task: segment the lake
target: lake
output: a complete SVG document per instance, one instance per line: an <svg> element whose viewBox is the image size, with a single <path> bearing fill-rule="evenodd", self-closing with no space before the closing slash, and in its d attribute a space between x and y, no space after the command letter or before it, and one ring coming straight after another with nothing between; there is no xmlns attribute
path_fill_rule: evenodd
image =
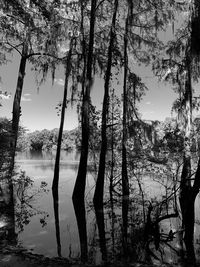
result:
<svg viewBox="0 0 200 267"><path fill-rule="evenodd" d="M19 243L26 248L33 250L33 252L45 255L51 257L58 256L57 247L55 221L52 193L51 189L54 171L55 152L50 153L50 152L26 152L22 153L18 153L16 159L16 165L18 166L18 170L23 170L34 182L33 188L29 189L29 194L37 192L37 190L40 186L41 182L45 182L48 184L45 188L50 191L40 192L35 195L31 201L32 211L30 207L27 207L32 215L28 219L29 223L25 224L23 231L19 232L18 237ZM79 153L73 152L69 153L62 151L61 153L59 187L59 221L61 241L61 255L64 257L75 257L80 255L79 240L77 226L72 201L72 194L78 169L79 157ZM91 200L92 192L90 191L94 184L94 179L90 173L87 177L86 188L87 201ZM88 218L88 225L93 216L91 211L86 214L91 218Z"/></svg>
<svg viewBox="0 0 200 267"><path fill-rule="evenodd" d="M54 206L51 188L54 171L55 151L51 152L34 152L18 153L16 159L18 170L23 170L35 183L27 190L28 194L33 195L29 204L21 213L24 217L24 222L21 229L19 224L17 229L18 237L18 242L24 247L36 253L51 257L62 256L64 257L75 258L80 256L80 249L78 232L76 220L72 202L72 194L77 174L80 154L74 152L61 151L59 188L59 225L55 223ZM139 225L135 228L136 241L132 240L135 247L134 241L140 243L140 239L137 240L140 229L140 221L139 217L142 218L141 197L141 193L138 184L143 187L143 191L146 199L152 200L159 199L167 193L167 187L171 193L172 181L164 176L162 183L161 179L161 172L160 170L156 178L147 175L136 179L133 183L132 194L137 196L134 200L131 195L132 207L130 211L130 218ZM94 211L91 204L95 182L95 173L89 167L86 184L86 211L88 236L89 256L93 258L93 262L97 264L101 262L101 257L98 234ZM121 237L121 222L120 201L116 206L113 218L109 207L106 208L105 221L107 244L111 252L110 257L120 251L119 245L119 241ZM161 234L168 234L170 230L177 232L176 237L171 243L172 247L160 243L161 247L165 253L165 258L168 263L177 262L177 255L171 248L180 249L180 241L178 236L179 230L181 233L181 228L180 219L172 218L162 222L160 225ZM195 206L196 214L196 218L194 240L197 259L199 259L200 245L200 202L198 195ZM161 256L160 251L154 251L159 258ZM60 232L60 243L58 240L58 225ZM40 187L44 182L48 185L43 188ZM19 211L19 217L21 216Z"/></svg>

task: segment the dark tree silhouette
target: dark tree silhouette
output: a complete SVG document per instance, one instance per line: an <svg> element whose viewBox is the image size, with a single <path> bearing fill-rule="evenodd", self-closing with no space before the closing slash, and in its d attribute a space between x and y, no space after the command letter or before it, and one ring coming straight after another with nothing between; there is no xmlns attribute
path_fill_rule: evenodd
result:
<svg viewBox="0 0 200 267"><path fill-rule="evenodd" d="M102 116L101 137L101 149L100 153L99 166L97 179L93 201L96 212L98 212L98 211L102 213L103 209L103 197L104 189L105 171L106 163L107 141L107 123L109 104L109 87L111 75L112 63L113 51L115 36L115 29L116 19L118 7L118 0L115 0L114 4L114 8L111 27L110 34L110 40L108 50L108 56L107 67L105 75L104 94L103 104L102 111Z"/></svg>
<svg viewBox="0 0 200 267"><path fill-rule="evenodd" d="M60 157L61 147L63 131L65 116L66 103L67 99L68 86L68 82L71 70L71 59L72 51L73 45L72 47L73 40L73 38L70 43L70 45L66 61L65 77L64 91L61 112L60 126L59 129L57 145L56 157L55 162L54 175L52 187L53 190L58 190L59 175L59 171Z"/></svg>
<svg viewBox="0 0 200 267"><path fill-rule="evenodd" d="M86 71L86 77L83 77L82 90L82 103L81 118L82 132L81 149L81 153L78 172L74 188L72 197L79 231L79 235L81 247L81 258L83 262L87 261L88 257L87 252L87 232L86 228L85 205L85 200L84 202L85 194L85 189L87 170L88 153L89 137L89 121L90 99L90 92L93 80L92 77L93 53L94 39L94 30L96 15L96 6L97 0L91 0L90 23L89 44L87 54L87 60L84 60L84 67L83 76L85 76ZM85 59L86 48L83 31L84 33L83 22L82 25L83 47L82 46L83 52L83 56ZM82 1L82 11L84 4ZM82 12L82 21L83 19L83 10Z"/></svg>
<svg viewBox="0 0 200 267"><path fill-rule="evenodd" d="M125 23L124 44L124 74L123 95L123 117L122 148L122 210L123 230L123 245L125 255L127 252L127 238L128 218L129 194L129 184L128 180L127 163L127 153L126 149L127 135L127 102L128 104L127 97L127 82L128 62L128 57L127 53L128 39L129 19L130 13L130 7L128 10L128 14Z"/></svg>
<svg viewBox="0 0 200 267"><path fill-rule="evenodd" d="M52 190L53 200L54 213L55 221L56 236L57 244L57 253L59 257L63 256L61 254L61 248L60 233L59 216L59 195L58 190Z"/></svg>

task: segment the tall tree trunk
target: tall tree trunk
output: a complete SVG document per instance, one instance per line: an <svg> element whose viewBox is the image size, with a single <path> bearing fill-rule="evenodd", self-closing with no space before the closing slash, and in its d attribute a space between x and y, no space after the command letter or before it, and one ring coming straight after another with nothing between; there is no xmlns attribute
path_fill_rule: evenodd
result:
<svg viewBox="0 0 200 267"><path fill-rule="evenodd" d="M89 116L88 112L89 103L86 103L84 99L83 101L82 112L82 134L81 153L78 172L72 197L74 208L78 226L79 235L81 250L81 258L82 262L86 262L88 259L87 238L86 218L85 209L85 191L86 179L87 169L88 147L88 141L89 135L88 137L89 129Z"/></svg>
<svg viewBox="0 0 200 267"><path fill-rule="evenodd" d="M127 50L128 40L128 16L126 19L125 29L124 42L124 75L123 96L123 126L122 147L122 209L123 229L123 243L124 251L126 254L127 248L127 236L128 220L128 216L129 196L129 186L127 168L127 153L126 149L127 135L127 119L126 121L127 115L127 82L128 62Z"/></svg>
<svg viewBox="0 0 200 267"><path fill-rule="evenodd" d="M194 233L195 213L195 200L199 192L200 188L200 156L199 158L197 168L193 185L192 187L188 187L188 190L185 190L185 195L181 196L186 198L181 202L180 200L181 206L184 226L185 228L185 233L184 240L186 248L188 262L194 266L195 266L196 261L195 257L194 244Z"/></svg>
<svg viewBox="0 0 200 267"><path fill-rule="evenodd" d="M199 159L194 181L193 186L191 184L191 157L190 153L191 141L191 131L192 109L192 96L191 73L191 65L192 57L199 57L200 51L199 45L200 13L200 3L198 0L194 0L194 6L191 24L191 34L190 47L189 51L186 51L186 73L187 77L186 81L185 102L186 100L185 110L187 122L186 126L186 130L184 143L185 149L184 157L183 168L181 179L180 190L181 188L180 197L180 203L182 214L182 218L183 226L185 230L184 241L186 249L188 262L194 266L195 266L196 262L194 246L194 235L195 213L195 201L196 197L199 192L200 188L200 157Z"/></svg>
<svg viewBox="0 0 200 267"><path fill-rule="evenodd" d="M107 152L107 132L106 134L107 126L107 120L109 104L109 87L111 74L113 49L115 37L115 30L116 18L118 6L118 0L115 0L110 34L110 38L108 50L108 56L107 67L105 77L104 91L104 95L102 111L102 115L101 138L101 149L100 154L98 174L97 179L94 195L94 199L93 199L99 232L99 236L101 241L101 247L103 259L106 261L107 259L107 253L106 246L104 217L103 206L104 183L105 177L106 154Z"/></svg>
<svg viewBox="0 0 200 267"><path fill-rule="evenodd" d="M82 113L82 134L81 149L81 153L78 172L74 188L72 197L79 231L79 235L81 246L81 258L83 262L87 261L88 257L87 252L87 232L86 227L85 204L85 200L84 202L87 168L88 153L89 137L89 120L90 98L90 92L92 84L92 74L93 56L94 36L95 16L96 10L96 6L97 0L91 0L90 25L90 32L89 47L87 53L87 63L86 80L84 72L83 79L84 80L82 88L83 88ZM84 38L84 33L83 36L83 56L86 52L85 50L86 48ZM82 9L82 34L83 32L83 8ZM85 68L85 61L84 59L84 70ZM81 6L83 7L83 2Z"/></svg>
<svg viewBox="0 0 200 267"><path fill-rule="evenodd" d="M63 131L65 116L66 103L67 99L68 83L69 78L71 70L71 60L72 48L72 44L73 40L71 40L70 45L70 46L66 62L65 78L64 91L62 106L61 115L60 125L57 144L56 158L55 162L54 175L52 187L53 190L58 190L59 177L59 173L60 155L61 147Z"/></svg>
<svg viewBox="0 0 200 267"><path fill-rule="evenodd" d="M191 20L191 28L190 45L188 51L186 51L186 74L185 99L186 128L185 132L184 147L185 148L183 166L180 188L180 203L182 214L182 220L183 226L185 230L184 241L186 249L188 262L194 265L196 261L195 257L194 242L194 234L195 212L195 200L200 188L200 157L198 164L193 186L191 184L191 157L190 153L191 143L191 131L192 109L192 96L191 73L191 64L194 57L198 58L200 53L199 43L200 39L199 37L200 23L200 3L198 0L194 0L193 5L194 5Z"/></svg>
<svg viewBox="0 0 200 267"><path fill-rule="evenodd" d="M111 127L111 163L110 180L109 192L110 194L110 200L112 213L113 215L114 203L113 194L114 186L113 182L114 178L114 103L112 103L111 118L112 119L111 122L112 126ZM112 97L112 102L114 99L114 90L113 88Z"/></svg>
<svg viewBox="0 0 200 267"><path fill-rule="evenodd" d="M10 146L11 146L10 151L10 155L9 170L7 175L3 182L5 187L4 191L6 195L6 200L8 203L5 202L8 208L8 215L14 225L14 202L13 187L13 183L12 179L15 161L15 155L16 151L18 134L20 117L21 113L21 105L20 107L24 80L26 65L28 50L28 46L26 41L25 41L23 46L18 75L16 90L14 98L12 114L12 138ZM16 233L12 232L15 230L13 225L11 228L13 231L11 231L11 235L14 235ZM2 187L0 184L0 188L2 189Z"/></svg>
<svg viewBox="0 0 200 267"><path fill-rule="evenodd" d="M107 121L109 102L109 87L111 74L113 49L115 37L115 28L116 18L118 6L118 0L115 0L114 10L110 34L110 40L108 50L108 55L107 68L105 76L104 93L103 105L102 110L102 116L101 137L101 147L99 165L98 175L95 190L94 197L93 202L94 200L94 205L96 209L103 210L103 194L104 190L105 170L106 157L107 147L107 136L106 132L107 126Z"/></svg>
<svg viewBox="0 0 200 267"><path fill-rule="evenodd" d="M180 191L180 203L182 215L182 224L185 231L184 236L184 240L186 248L187 256L189 263L195 263L195 256L193 239L194 237L194 224L195 216L194 207L195 199L193 196L193 188L191 184L191 151L190 153L191 145L191 131L192 109L192 98L191 75L191 61L190 56L186 56L186 71L185 94L185 112L186 122L185 129L184 146L183 167L181 176Z"/></svg>
<svg viewBox="0 0 200 267"><path fill-rule="evenodd" d="M111 117L112 119L111 124L112 122L111 131L111 164L110 181L109 191L110 195L110 199L111 217L111 230L112 248L112 253L114 257L115 249L115 220L114 215L115 217L114 210L114 199L113 195L114 187L114 103L112 103L112 110ZM112 102L114 101L114 90L113 88L112 97Z"/></svg>
<svg viewBox="0 0 200 267"><path fill-rule="evenodd" d="M20 107L21 102L21 98L23 87L25 72L27 59L28 47L27 43L25 40L23 47L22 52L19 69L18 76L17 85L14 98L12 114L12 134L11 153L11 163L10 172L12 176L12 174L14 167L14 162L16 149L17 143L18 133L19 127L19 123L21 112L21 105Z"/></svg>

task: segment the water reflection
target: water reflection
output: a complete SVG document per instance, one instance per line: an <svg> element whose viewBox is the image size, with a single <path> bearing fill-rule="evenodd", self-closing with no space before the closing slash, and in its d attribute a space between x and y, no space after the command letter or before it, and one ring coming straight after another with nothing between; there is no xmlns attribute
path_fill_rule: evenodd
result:
<svg viewBox="0 0 200 267"><path fill-rule="evenodd" d="M71 198L75 180L78 161L77 160L79 156L77 153L62 153L62 161L60 168L60 179L58 191L54 194L47 192L44 194L39 194L35 196L33 205L35 210L44 210L50 215L45 218L45 225L41 226L41 221L43 222L42 214L41 213L31 217L29 223L24 225L24 231L19 234L19 239L25 248L30 248L37 253L42 253L47 256L62 256L67 257L69 256L73 258L78 256L80 252L77 227L75 221L75 215ZM34 185L37 189L43 180L47 185L46 189L50 189L53 177L54 163L51 159L52 155L44 153L40 153L39 158L37 153L31 155L30 153L24 154L19 153L17 156L17 164L26 171L26 174L30 176L34 181ZM90 186L90 182L87 183L88 189ZM52 196L54 205L52 209ZM61 243L62 245L62 254L61 251ZM48 158L44 158L46 154ZM26 154L28 158L25 158Z"/></svg>
<svg viewBox="0 0 200 267"><path fill-rule="evenodd" d="M88 251L87 234L86 220L85 211L85 205L83 202L79 202L79 200L73 200L74 207L76 218L78 229L80 243L81 257L81 261L85 263L88 259Z"/></svg>
<svg viewBox="0 0 200 267"><path fill-rule="evenodd" d="M56 151L52 150L53 151L34 151L35 150L31 151L19 152L17 154L17 161L24 160L40 160L38 161L44 160L46 161L51 160L54 162L56 155ZM69 153L70 152L64 151L62 149L60 159L63 160L68 163L69 162L73 162L74 160L77 164L78 163L80 155L78 152L74 151Z"/></svg>
<svg viewBox="0 0 200 267"><path fill-rule="evenodd" d="M31 169L32 166L36 171L37 168L39 172L40 170L45 171L50 171L48 170L54 171L55 157L56 156L55 151L50 152L46 151L28 151L26 152L18 152L17 155L16 161L18 165L19 165L23 168L24 165L25 167L26 172L27 170L28 165ZM77 152L71 152L61 151L60 160L60 169L65 170L72 170L76 171L78 170L78 166L80 154ZM91 168L89 165L89 169Z"/></svg>
<svg viewBox="0 0 200 267"><path fill-rule="evenodd" d="M17 236L15 232L15 225L14 208L13 187L12 181L8 177L4 177L4 178L0 183L0 244L1 246L12 245L16 245L17 243Z"/></svg>
<svg viewBox="0 0 200 267"><path fill-rule="evenodd" d="M105 227L104 216L104 212L103 208L102 210L95 209L96 220L98 228L99 234L99 240L100 248L102 256L102 258L103 262L107 262L107 249L106 244Z"/></svg>
<svg viewBox="0 0 200 267"><path fill-rule="evenodd" d="M61 254L61 246L60 233L59 216L59 199L58 190L52 190L53 200L54 211L55 221L56 234L57 248L57 253L59 257L63 256Z"/></svg>
<svg viewBox="0 0 200 267"><path fill-rule="evenodd" d="M52 194L48 192L35 195L33 202L28 202L29 206L29 212L32 211L33 217L21 203L31 195L29 191L18 194L21 199L17 208L18 212L16 219L19 240L25 248L30 248L37 253L42 253L47 256L60 256L73 258L81 256L82 260L86 262L87 254L91 262L100 263L108 261L113 261L116 259L122 259L123 255L122 240L122 225L120 185L120 181L117 174L111 179L110 192L108 183L105 192L105 204L102 210L94 212L91 202L93 196L94 182L92 175L89 173L86 185L86 192L85 207L80 202L78 198L73 209L72 196L78 163L75 163L75 154L67 154L60 167L60 179L58 191ZM183 234L184 229L181 228L181 221L174 212L179 209L176 199L176 190L171 187L175 184L168 180L164 183L159 176L149 177L146 175L137 179L132 181L131 188L131 197L129 205L129 213L127 247L128 256L130 261L144 261L153 264L181 264L184 255L182 246ZM20 155L17 159L18 163L25 169L28 175L34 178L34 184L36 188L40 188L41 180L47 183L46 189L50 189L53 176L53 163L49 154L45 159L44 154L38 158L34 155L30 160L30 155L23 159ZM195 247L198 258L199 242L199 199L196 202L196 218ZM20 225L17 221L22 218L23 229L19 230ZM42 213L43 210L50 215L48 216ZM96 224L98 227L98 236L96 233ZM52 196L54 205L52 207ZM96 220L93 219L95 214Z"/></svg>
<svg viewBox="0 0 200 267"><path fill-rule="evenodd" d="M46 224L46 221L48 217L49 216L47 212L43 211L38 207L34 205L37 198L39 196L43 194L48 194L47 183L43 181L36 187L34 184L34 181L28 176L26 175L25 171L20 171L14 180L14 186L15 208L15 223L19 233L23 231L24 231L24 227L30 223L32 217L37 216L38 216L40 223L43 228Z"/></svg>
<svg viewBox="0 0 200 267"><path fill-rule="evenodd" d="M35 169L41 169L43 171L47 171L51 169L53 172L54 168L54 164L52 162L48 163L48 162L43 163L39 162L34 164L37 164L35 165ZM70 169L76 171L77 171L78 168L76 163L66 164L65 162L61 162L60 165L60 166L63 170L67 170Z"/></svg>

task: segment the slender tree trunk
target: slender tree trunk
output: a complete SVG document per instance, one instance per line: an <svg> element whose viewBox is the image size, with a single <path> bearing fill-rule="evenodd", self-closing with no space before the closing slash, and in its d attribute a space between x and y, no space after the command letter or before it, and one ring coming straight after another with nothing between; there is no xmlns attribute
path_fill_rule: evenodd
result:
<svg viewBox="0 0 200 267"><path fill-rule="evenodd" d="M106 161L107 145L107 132L106 134L107 126L107 121L109 102L109 87L111 74L112 62L113 47L115 38L115 28L116 18L118 6L118 0L115 0L114 9L110 34L110 40L108 50L108 55L107 68L105 76L104 93L103 105L102 110L102 115L101 138L101 147L99 165L97 180L95 189L94 198L93 200L94 204L97 221L98 228L99 232L100 242L103 259L105 261L107 261L107 254L105 234L104 214L103 209L103 202L104 186Z"/></svg>
<svg viewBox="0 0 200 267"><path fill-rule="evenodd" d="M86 179L87 169L88 147L88 130L89 132L88 124L88 120L89 120L87 111L87 107L88 105L83 100L82 115L82 134L81 153L78 172L77 178L74 189L72 197L74 208L78 226L79 236L81 248L81 258L82 262L86 262L88 259L87 238L86 218L85 209L85 191Z"/></svg>
<svg viewBox="0 0 200 267"><path fill-rule="evenodd" d="M11 146L10 151L10 158L9 169L8 173L3 182L4 184L4 191L6 195L6 199L5 203L9 209L5 212L8 212L8 217L12 220L12 224L15 225L14 218L14 201L13 188L13 184L12 177L14 168L15 160L15 155L17 143L18 134L20 117L21 113L21 108L20 106L21 102L21 98L23 87L27 58L28 48L26 41L23 46L22 52L19 69L16 90L14 98L12 114L12 138L10 146ZM11 228L11 233L9 230L9 232L13 237L15 235L14 230L15 232L15 228L13 225ZM7 200L8 203L6 203Z"/></svg>
<svg viewBox="0 0 200 267"><path fill-rule="evenodd" d="M112 214L113 214L114 205L113 192L114 187L113 183L114 177L114 125L113 127L114 123L114 103L112 103L112 109L111 113L112 112L111 116L112 120L111 133L111 166L110 183L109 191L110 193L110 198ZM112 98L114 98L114 90L113 88Z"/></svg>
<svg viewBox="0 0 200 267"><path fill-rule="evenodd" d="M58 190L59 176L59 172L60 156L62 139L63 131L65 116L66 103L67 99L68 83L69 78L71 70L71 60L72 48L72 44L73 40L71 40L70 47L67 58L66 63L65 78L64 91L62 107L61 114L60 126L59 131L57 145L56 158L55 162L54 175L52 187L53 190Z"/></svg>
<svg viewBox="0 0 200 267"><path fill-rule="evenodd" d="M81 151L81 155L79 164L79 168L77 177L73 193L73 198L74 200L77 196L79 200L81 196L84 200L85 185L86 181L87 165L88 154L89 134L89 120L90 98L90 92L92 84L92 73L93 55L94 33L95 18L96 0L91 0L91 7L90 28L90 40L88 53L87 58L87 70L86 77L85 88L83 91L82 112L82 134Z"/></svg>
<svg viewBox="0 0 200 267"><path fill-rule="evenodd" d="M184 144L185 151L184 156L183 169L181 179L180 190L181 188L180 197L180 203L182 214L182 218L183 226L185 230L184 241L186 249L188 263L196 267L196 262L194 246L194 235L195 213L195 201L196 197L199 192L200 188L200 157L199 159L194 181L193 186L191 184L191 157L190 153L191 143L190 139L191 137L192 106L192 96L191 73L191 63L192 57L198 57L200 53L199 45L200 13L200 4L198 0L194 0L194 12L192 17L191 28L191 44L190 51L186 51L186 66L187 70L186 73L187 77L186 81L185 102L186 100L185 110L187 123L186 124L186 130Z"/></svg>
<svg viewBox="0 0 200 267"><path fill-rule="evenodd" d="M74 187L74 189L73 196L72 196L75 213L78 227L80 244L81 252L81 261L86 262L88 258L87 241L87 230L86 223L85 208L84 195L85 189L85 185L84 174L86 177L86 170L83 174L83 184L81 185L81 171L87 163L87 159L86 154L87 156L88 150L87 152L88 143L84 143L88 141L84 139L85 129L84 121L87 114L84 113L84 103L85 85L86 61L87 63L86 56L86 46L84 34L84 5L82 1L81 4L81 27L82 39L82 43L83 65L84 63L82 78L83 76L82 87L82 97L83 95L82 106L81 121L82 131L81 156L79 164L79 169L77 179L75 185L76 185L76 191ZM79 210L79 205L78 190L81 190L81 186L82 186L81 196L80 201L80 208ZM78 179L78 184L77 186L77 181ZM85 150L85 146L86 148L86 153Z"/></svg>
<svg viewBox="0 0 200 267"><path fill-rule="evenodd" d="M102 212L103 208L103 195L104 191L105 169L106 158L107 146L107 135L106 131L107 127L107 121L109 102L109 87L111 74L113 49L115 36L115 28L116 18L118 6L118 0L115 0L114 12L113 15L111 28L110 35L110 40L108 50L108 55L107 68L105 76L104 93L103 105L102 110L102 116L101 137L101 147L99 165L98 175L96 185L94 196L94 203L95 209L101 210Z"/></svg>
<svg viewBox="0 0 200 267"><path fill-rule="evenodd" d="M114 183L113 185L114 179L114 125L114 103L112 103L112 112L111 116L112 120L111 137L111 166L110 183L109 190L110 194L110 198L111 214L111 229L112 247L112 251L114 257L115 249L115 230L114 228L115 224L115 220L114 215L115 217L114 210L114 200L113 195ZM112 97L114 101L114 90L113 88Z"/></svg>
<svg viewBox="0 0 200 267"><path fill-rule="evenodd" d="M186 72L185 95L185 108L186 124L185 128L184 147L183 169L182 170L180 188L180 203L182 215L182 224L185 231L184 236L184 240L186 248L187 255L187 259L190 264L195 264L195 255L193 239L194 237L194 225L195 217L194 206L195 200L193 192L193 188L191 184L191 151L190 153L191 145L191 131L192 109L192 98L191 75L191 62L189 56L187 56L186 65L187 70Z"/></svg>
<svg viewBox="0 0 200 267"><path fill-rule="evenodd" d="M12 134L11 153L11 166L10 170L11 174L11 176L14 168L14 161L17 143L18 134L20 117L21 113L21 105L20 107L21 102L21 98L23 87L27 58L28 48L26 41L23 46L23 48L20 63L18 75L17 85L15 94L14 98L12 114Z"/></svg>
<svg viewBox="0 0 200 267"><path fill-rule="evenodd" d="M84 199L85 195L85 191L87 168L88 153L89 137L89 120L90 98L90 92L92 84L92 74L93 56L94 36L95 16L96 10L96 6L97 0L91 0L90 25L90 33L89 46L87 56L87 63L86 80L85 77L85 70L83 80L84 80L82 88L83 88L82 113L82 134L81 149L81 153L78 172L76 180L72 197L79 231L79 235L81 246L81 258L83 262L87 261L88 257L87 252L87 233L86 226L85 203ZM83 48L83 54L85 59L86 49L83 31L84 31L83 26L83 8L82 9L82 22ZM84 70L86 66L86 60L84 60ZM83 2L81 6L83 7Z"/></svg>
<svg viewBox="0 0 200 267"><path fill-rule="evenodd" d="M128 220L128 216L129 196L129 184L128 180L127 163L127 154L126 150L127 134L127 120L126 122L127 114L127 81L128 61L127 50L128 40L128 36L127 38L128 32L128 17L127 17L125 26L124 45L124 75L123 96L123 126L122 147L122 209L123 229L123 244L125 254L127 251L127 236Z"/></svg>

